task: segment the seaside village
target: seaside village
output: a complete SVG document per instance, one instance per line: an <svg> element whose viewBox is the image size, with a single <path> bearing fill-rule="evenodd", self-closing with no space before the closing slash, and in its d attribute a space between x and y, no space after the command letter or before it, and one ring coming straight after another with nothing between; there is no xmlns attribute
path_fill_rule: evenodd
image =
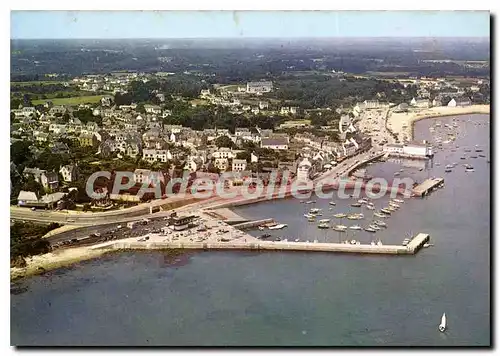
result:
<svg viewBox="0 0 500 356"><path fill-rule="evenodd" d="M161 105L144 104L144 113L136 112L137 104L115 106L112 95L103 96L99 103L68 106L54 105L48 100L36 107L22 106L10 112L14 122L11 126L11 144L17 141L32 142L28 154L36 158L48 150L54 154L74 156L71 149L78 148L78 158L65 165L30 166L20 169L11 161L11 177L31 178L44 189L21 190L13 204L32 209L72 209L90 211L101 211L140 203L141 199L136 195L142 184L158 181L165 186L170 179L188 171L192 178L207 176L216 180L221 172L233 171L233 177L226 184L239 186L246 180L258 177L266 183L271 171L289 172L291 179L310 180L340 164L343 160L371 150L407 157L424 158L432 155L432 148L424 142L410 142L408 130L394 133L387 124L387 118L392 115L407 115L433 107L460 107L472 105L471 100L463 97L463 87L454 86L443 80L428 80L421 78L406 81L418 86L419 96L406 103L390 103L379 100L367 100L348 108L320 108L305 111L299 107L279 107L261 98L262 94L273 91L273 83L268 81L250 82L240 86L217 86L200 92L199 99L190 105L215 105L229 108L230 112L248 117L261 114L282 116L287 119L274 129L263 129L257 126L235 128L234 132L224 128L213 127L200 131L178 125L170 125L161 123L173 113L162 107L163 94L155 93ZM106 187L96 188L100 192L107 193L104 198L81 203L67 198L73 190L81 190L77 196L84 194L82 184L88 177L88 167L118 169L111 163L118 160L129 162L133 172L134 186L117 194L111 194ZM118 73L111 75L87 75L73 79L68 85L77 85L80 90L90 91L106 90L111 93L124 92L131 81L138 80L147 81L150 75L135 73ZM309 117L313 112L326 115L333 110L341 117L339 121L309 132L310 122ZM91 120L83 122L73 115L77 110L92 109L92 115L102 118L101 125ZM477 80L468 89L477 92L484 81ZM431 89L442 91L430 101L429 95ZM241 104L251 97L256 105ZM444 97L452 97L447 103L440 100ZM82 165L87 165L87 176L82 169Z"/></svg>
<svg viewBox="0 0 500 356"><path fill-rule="evenodd" d="M322 217L322 209L311 207L316 201L301 201L305 209L304 218L321 229L331 227L345 238L338 244L296 240L291 244L262 230L279 230L287 226L271 219L249 221L234 213L222 199L197 201L193 198L179 197L175 185L171 195L167 195L166 187L172 179L188 177L187 189L197 177L217 181L222 173L231 172L224 182L224 189L237 191L241 185L268 184L272 172L278 172L276 183L290 185L295 181L312 181L316 183L327 177L344 180L348 185L360 181L364 184L373 179L362 167L374 160L405 159L415 162L426 162L446 144L453 141L454 137L418 142L412 140L412 120L421 116L458 115L466 111L477 112L481 106L464 97L464 87L441 80L413 79L405 81L418 86L418 96L407 103L390 103L378 98L357 103L350 107L307 109L281 106L262 96L275 90L271 81L249 82L245 85L215 86L201 91L196 101L179 97L171 98L195 106L226 107L230 112L251 119L258 115L281 118L273 128L262 128L257 125L230 129L217 127L195 130L187 126L168 124L168 118L176 113L162 105L165 99L162 93L152 92L159 104L115 105L113 95L104 95L96 104L54 105L48 100L35 106L24 106L11 110L11 147L21 150L16 165L16 150L11 156L11 212L23 219L27 213L53 216L68 213L61 221L66 229L93 213L93 224L108 224L95 233L88 233L86 226L67 236L61 230L50 243L52 248L85 247L85 255L91 256L99 249L126 248L239 248L243 244L261 249L276 249L278 240L282 249L308 249L313 242L316 250L396 254L414 254L422 247L430 246L428 234L421 234L405 239L401 245L383 244L376 232L387 227L387 220L405 201L392 198L385 207L378 207L367 197L348 203L354 208L372 210L373 219L362 226L356 224L365 218L364 213L331 211L332 219ZM131 81L148 81L151 75L132 73L119 73L119 75L89 75L73 79L71 85L77 85L80 90L95 91L104 89L112 93L123 93ZM412 184L412 196L422 196L445 185L443 178L432 178ZM109 181L95 180L94 191L102 194L98 200L86 194L86 182L93 172L106 171L112 173ZM132 172L129 187L113 193L113 176L118 171ZM343 233L362 229L372 236L371 244L365 245ZM312 113L339 118L321 126L311 124ZM161 187L162 199L156 200L154 193L138 194L143 186L157 186ZM467 93L489 83L473 79ZM262 235L256 237L241 231L248 228L261 230ZM394 186L400 195L407 192L408 187ZM88 112L84 120L77 118L82 111ZM26 158L39 164L25 165ZM448 128L457 135L455 123ZM344 217L355 224L347 227ZM330 201L330 210L335 209L335 201ZM281 179L286 173L290 176L286 182ZM430 130L440 131L436 123ZM438 94L430 98L431 89ZM197 186L198 191L206 189L202 186Z"/></svg>

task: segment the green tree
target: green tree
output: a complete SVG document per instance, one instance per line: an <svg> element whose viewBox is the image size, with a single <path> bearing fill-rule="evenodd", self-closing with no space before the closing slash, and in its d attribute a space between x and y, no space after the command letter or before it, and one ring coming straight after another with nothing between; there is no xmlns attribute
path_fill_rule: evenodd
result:
<svg viewBox="0 0 500 356"><path fill-rule="evenodd" d="M214 144L218 147L225 147L232 148L235 146L233 142L229 137L224 135L225 136L219 136L219 137L215 139Z"/></svg>

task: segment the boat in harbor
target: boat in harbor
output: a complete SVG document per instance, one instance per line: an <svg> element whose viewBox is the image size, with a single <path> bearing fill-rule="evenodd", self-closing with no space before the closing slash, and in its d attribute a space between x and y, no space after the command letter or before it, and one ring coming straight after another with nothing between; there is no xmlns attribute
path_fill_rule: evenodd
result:
<svg viewBox="0 0 500 356"><path fill-rule="evenodd" d="M399 203L404 203L404 200L395 198L396 199L393 199L394 202Z"/></svg>
<svg viewBox="0 0 500 356"><path fill-rule="evenodd" d="M328 229L330 227L328 223L320 223L318 226L318 228L324 229Z"/></svg>
<svg viewBox="0 0 500 356"><path fill-rule="evenodd" d="M438 328L440 332L444 332L445 331L447 326L446 321L446 316L444 312L441 319L441 322L438 327Z"/></svg>
<svg viewBox="0 0 500 356"><path fill-rule="evenodd" d="M342 213L339 213L332 215L336 218L343 218L347 217L347 214Z"/></svg>
<svg viewBox="0 0 500 356"><path fill-rule="evenodd" d="M287 227L287 224L278 224L268 227L268 229L273 230L283 229L283 228Z"/></svg>
<svg viewBox="0 0 500 356"><path fill-rule="evenodd" d="M476 155L471 155L470 158L475 159L479 157Z"/></svg>
<svg viewBox="0 0 500 356"><path fill-rule="evenodd" d="M326 223L330 222L330 219L322 219L317 222L321 223Z"/></svg>
<svg viewBox="0 0 500 356"><path fill-rule="evenodd" d="M333 225L333 230L341 232L345 232L347 230L347 226L343 225L335 225L334 227Z"/></svg>
<svg viewBox="0 0 500 356"><path fill-rule="evenodd" d="M377 231L381 229L382 228L375 224L370 224L368 227L372 229L377 230Z"/></svg>
<svg viewBox="0 0 500 356"><path fill-rule="evenodd" d="M365 230L365 231L374 233L378 230L376 230L370 227L367 227L363 229Z"/></svg>
<svg viewBox="0 0 500 356"><path fill-rule="evenodd" d="M311 204L315 203L315 201L306 201L305 204Z"/></svg>
<svg viewBox="0 0 500 356"><path fill-rule="evenodd" d="M390 217L386 214L381 213L377 212L376 213L375 211L374 216L376 216L380 218L387 218Z"/></svg>
<svg viewBox="0 0 500 356"><path fill-rule="evenodd" d="M369 210L375 210L375 209L374 205L366 205L366 208Z"/></svg>
<svg viewBox="0 0 500 356"><path fill-rule="evenodd" d="M467 148L466 149L465 147L464 152L471 152L471 149Z"/></svg>
<svg viewBox="0 0 500 356"><path fill-rule="evenodd" d="M387 227L387 224L383 221L379 220L376 220L375 219L374 224L379 225L377 226Z"/></svg>
<svg viewBox="0 0 500 356"><path fill-rule="evenodd" d="M362 204L357 202L356 203L352 203L351 206L354 207L361 207Z"/></svg>
<svg viewBox="0 0 500 356"><path fill-rule="evenodd" d="M474 168L471 166L468 167L464 170L467 172L475 172Z"/></svg>
<svg viewBox="0 0 500 356"><path fill-rule="evenodd" d="M392 213L389 209L383 208L379 210L382 212L382 213L390 215Z"/></svg>
<svg viewBox="0 0 500 356"><path fill-rule="evenodd" d="M396 172L395 171L394 176L399 176L400 174L400 172Z"/></svg>
<svg viewBox="0 0 500 356"><path fill-rule="evenodd" d="M306 219L310 222L314 222L315 220L315 216L311 216Z"/></svg>
<svg viewBox="0 0 500 356"><path fill-rule="evenodd" d="M264 234L259 237L261 239L266 239L271 237L271 234Z"/></svg>
<svg viewBox="0 0 500 356"><path fill-rule="evenodd" d="M389 202L389 205L395 208L399 208L401 206L398 204L393 202Z"/></svg>
<svg viewBox="0 0 500 356"><path fill-rule="evenodd" d="M445 173L449 173L453 171L452 170L451 168L446 168L445 171Z"/></svg>
<svg viewBox="0 0 500 356"><path fill-rule="evenodd" d="M331 201L330 200L329 205L335 206L336 204L336 202Z"/></svg>
<svg viewBox="0 0 500 356"><path fill-rule="evenodd" d="M487 156L483 154L479 154L479 157L481 157L485 158Z"/></svg>
<svg viewBox="0 0 500 356"><path fill-rule="evenodd" d="M350 220L359 220L364 218L364 215L361 213L354 213L356 214L351 214L346 217Z"/></svg>
<svg viewBox="0 0 500 356"><path fill-rule="evenodd" d="M362 228L362 227L358 225L355 225L348 227L353 230L361 230Z"/></svg>

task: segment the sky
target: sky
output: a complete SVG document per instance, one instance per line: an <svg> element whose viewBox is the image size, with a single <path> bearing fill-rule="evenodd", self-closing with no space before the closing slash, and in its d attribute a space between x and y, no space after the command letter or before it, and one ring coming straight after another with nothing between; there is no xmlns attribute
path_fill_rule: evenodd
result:
<svg viewBox="0 0 500 356"><path fill-rule="evenodd" d="M490 16L488 11L235 11L50 11L11 11L11 39L89 38L93 39L116 38L249 38L350 37L489 37L490 29Z"/></svg>

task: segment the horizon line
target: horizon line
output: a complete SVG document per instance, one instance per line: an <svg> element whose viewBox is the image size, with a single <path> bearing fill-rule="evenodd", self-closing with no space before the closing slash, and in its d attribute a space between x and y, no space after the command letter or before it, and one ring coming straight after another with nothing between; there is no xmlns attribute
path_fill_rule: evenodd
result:
<svg viewBox="0 0 500 356"><path fill-rule="evenodd" d="M314 36L310 37L306 36L288 37L122 37L108 38L104 37L100 38L90 37L65 37L37 38L10 38L10 40L122 40L126 39L147 40L215 40L213 39L222 40L226 40L230 39L239 40L250 40L254 39L267 40L275 39L274 40L282 39L286 40L309 39L372 39L376 38L393 39L406 39L410 38L417 39L436 39L434 38L443 39L490 39L490 35L486 36L324 36Z"/></svg>

